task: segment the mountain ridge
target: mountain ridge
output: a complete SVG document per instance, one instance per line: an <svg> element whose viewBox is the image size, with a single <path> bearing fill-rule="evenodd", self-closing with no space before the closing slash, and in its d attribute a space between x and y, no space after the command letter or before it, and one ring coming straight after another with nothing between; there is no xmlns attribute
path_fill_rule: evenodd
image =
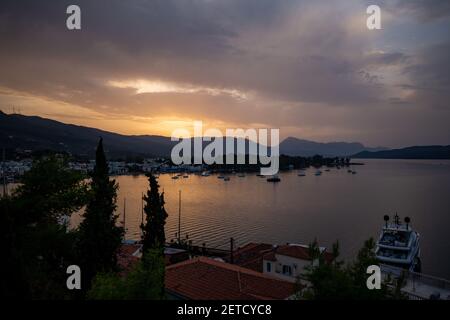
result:
<svg viewBox="0 0 450 320"><path fill-rule="evenodd" d="M177 142L171 141L170 137L158 135L125 135L95 128L72 124L36 116L28 116L17 114L6 114L0 111L0 147L29 150L43 150L47 149L59 151L64 151L79 155L84 155L91 157L94 153L99 136L103 137L105 149L111 157L138 156L169 156L172 148ZM386 148L369 148L358 142L331 142L325 143L306 140L293 137L289 137L280 142L280 153L292 156L311 156L319 154L325 156L349 156L364 151L375 151L386 150Z"/></svg>
<svg viewBox="0 0 450 320"><path fill-rule="evenodd" d="M403 148L379 151L375 152L367 151L363 151L352 156L352 158L358 158L363 159L367 158L374 159L450 159L450 145L445 146L439 145L430 145L428 146L414 146Z"/></svg>

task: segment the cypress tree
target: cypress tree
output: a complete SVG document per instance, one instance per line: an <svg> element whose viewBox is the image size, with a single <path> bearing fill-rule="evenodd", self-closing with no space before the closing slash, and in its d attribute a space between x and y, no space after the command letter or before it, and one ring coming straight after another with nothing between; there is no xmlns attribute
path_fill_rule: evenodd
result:
<svg viewBox="0 0 450 320"><path fill-rule="evenodd" d="M104 151L102 138L100 140L96 152L96 163L91 177L90 190L90 197L83 217L84 219L79 227L79 251L81 264L82 280L83 289L89 289L93 278L97 273L113 271L117 270L117 251L120 247L124 231L123 228L116 225L117 218L116 211L117 192L118 186L115 181L109 179L109 170Z"/></svg>
<svg viewBox="0 0 450 320"><path fill-rule="evenodd" d="M144 197L145 204L144 211L146 215L146 223L141 225L141 228L143 232L142 240L143 244L143 252L145 253L151 249L159 249L163 252L165 241L165 230L164 232L165 221L167 217L167 213L164 207L165 202L164 199L164 193L159 194L159 186L154 175L149 174L147 175L149 182L149 189Z"/></svg>

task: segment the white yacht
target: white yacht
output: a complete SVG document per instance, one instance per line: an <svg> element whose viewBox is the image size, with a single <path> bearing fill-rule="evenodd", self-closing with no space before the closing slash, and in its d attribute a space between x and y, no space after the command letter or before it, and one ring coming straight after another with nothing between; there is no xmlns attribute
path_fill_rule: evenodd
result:
<svg viewBox="0 0 450 320"><path fill-rule="evenodd" d="M384 215L385 224L378 240L375 253L377 258L381 263L391 265L412 271L420 272L421 265L420 258L419 233L413 230L409 224L410 222L410 218L405 216L404 223L400 222L400 217L396 214L392 223L389 223L389 215Z"/></svg>

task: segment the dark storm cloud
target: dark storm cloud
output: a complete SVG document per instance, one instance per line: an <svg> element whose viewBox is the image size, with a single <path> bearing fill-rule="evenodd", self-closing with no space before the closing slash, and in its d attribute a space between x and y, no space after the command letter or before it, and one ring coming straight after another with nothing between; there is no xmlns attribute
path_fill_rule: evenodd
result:
<svg viewBox="0 0 450 320"><path fill-rule="evenodd" d="M367 56L367 60L366 60L368 65L383 66L385 66L403 64L407 62L409 57L406 55L400 52L384 53L377 52L371 54Z"/></svg>
<svg viewBox="0 0 450 320"><path fill-rule="evenodd" d="M417 56L417 62L406 67L404 71L411 78L411 85L407 87L415 91L415 99L420 102L436 108L445 108L450 110L450 42L437 44L428 48L423 49Z"/></svg>
<svg viewBox="0 0 450 320"><path fill-rule="evenodd" d="M446 0L399 0L396 5L398 10L406 14L410 14L416 17L425 22L431 21L436 19L447 18L450 16L450 1Z"/></svg>
<svg viewBox="0 0 450 320"><path fill-rule="evenodd" d="M416 19L421 22L431 22L437 20L448 18L450 17L450 1L446 0L364 0L366 5L370 5L374 4L379 5L382 10L387 10L392 13L395 17L408 16Z"/></svg>
<svg viewBox="0 0 450 320"><path fill-rule="evenodd" d="M5 37L10 46L3 52L26 63L31 59L42 61L42 68L47 67L48 82L66 83L67 87L83 91L94 88L92 78L115 77L145 78L154 77L159 79L219 87L236 87L241 90L252 91L277 99L293 101L297 100L341 104L345 103L354 104L376 99L377 92L359 76L362 61L347 53L349 47L359 47L358 43L339 21L330 10L323 14L328 23L321 19L309 19L309 23L298 27L303 30L292 30L288 19L307 18L308 6L296 1L253 0L249 1L202 1L196 0L166 1L81 1L83 30L77 33L65 31L63 13L67 3L50 1L32 1L30 7L23 1L7 2L3 8L7 18L3 29ZM257 48L245 38L247 33L259 42L262 48ZM287 50L275 45L284 45L289 40L295 44ZM291 33L291 39L283 39L285 31ZM16 69L19 80L27 76ZM290 10L298 12L299 16L292 17ZM28 74L30 84L34 82L33 76ZM305 49L313 44L315 50ZM20 12L20 19L15 18ZM60 71L66 75L65 80Z"/></svg>

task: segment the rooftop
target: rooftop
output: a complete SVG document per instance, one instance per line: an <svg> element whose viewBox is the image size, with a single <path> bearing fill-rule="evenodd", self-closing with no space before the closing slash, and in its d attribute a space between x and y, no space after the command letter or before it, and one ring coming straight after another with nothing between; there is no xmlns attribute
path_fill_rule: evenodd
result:
<svg viewBox="0 0 450 320"><path fill-rule="evenodd" d="M263 259L266 260L276 260L276 255L282 255L291 257L303 260L311 260L308 246L293 244L285 244L287 245L282 245L274 247L273 251L264 254ZM333 258L332 254L326 251L324 247L321 247L320 250L326 262L332 262Z"/></svg>
<svg viewBox="0 0 450 320"><path fill-rule="evenodd" d="M304 260L310 260L309 251L308 246L296 244L288 244L275 246L270 244L262 243L250 243L240 248L233 252L234 263L240 266L257 271L263 272L263 260L276 261L276 255L282 255ZM320 249L326 262L331 262L333 258L332 254L326 251L325 247L321 247Z"/></svg>
<svg viewBox="0 0 450 320"><path fill-rule="evenodd" d="M272 300L276 299L280 300L289 298L294 294L295 286L293 283L273 278L252 270L235 265L203 257L199 257L166 267L166 289L171 293L184 299L205 300Z"/></svg>
<svg viewBox="0 0 450 320"><path fill-rule="evenodd" d="M121 275L123 275L130 271L136 264L140 259L140 258L137 253L138 252L140 251L140 247L142 247L138 244L130 244L126 243L128 244L122 244L119 248L117 255L117 262L119 267L122 271Z"/></svg>
<svg viewBox="0 0 450 320"><path fill-rule="evenodd" d="M249 243L244 246L239 248L233 252L233 260L235 264L258 272L263 272L263 255L268 252L269 252L273 249L273 245L264 243ZM226 259L229 260L229 257Z"/></svg>

